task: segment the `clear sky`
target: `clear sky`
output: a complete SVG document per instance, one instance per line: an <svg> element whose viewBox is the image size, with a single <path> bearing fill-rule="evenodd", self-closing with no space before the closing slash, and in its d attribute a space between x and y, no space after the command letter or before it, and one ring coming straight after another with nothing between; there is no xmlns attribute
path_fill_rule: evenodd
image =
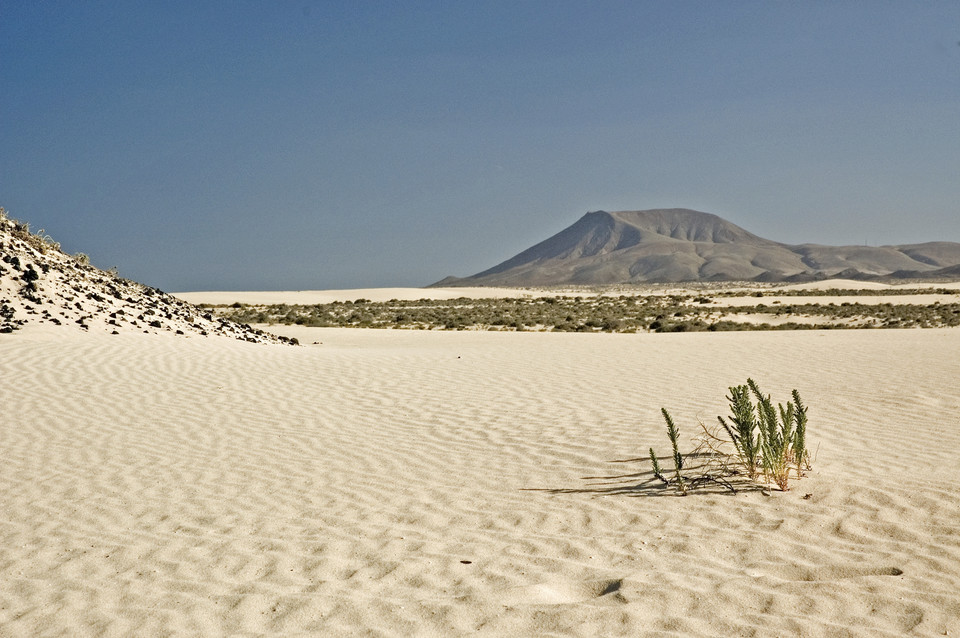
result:
<svg viewBox="0 0 960 638"><path fill-rule="evenodd" d="M103 267L118 266L121 275L170 291L208 289L307 289L426 285L449 275L466 276L492 266L575 222L586 211L686 207L714 213L766 238L789 243L882 244L960 239L960 1L849 1L451 1L383 2L190 1L36 2L0 0L0 205Z"/></svg>

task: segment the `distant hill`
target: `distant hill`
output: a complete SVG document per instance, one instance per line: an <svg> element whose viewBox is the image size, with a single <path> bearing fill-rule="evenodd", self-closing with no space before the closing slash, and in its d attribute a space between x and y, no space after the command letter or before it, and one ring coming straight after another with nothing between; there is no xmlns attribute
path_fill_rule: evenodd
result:
<svg viewBox="0 0 960 638"><path fill-rule="evenodd" d="M788 245L759 237L715 215L686 209L657 209L640 211L590 212L566 229L492 268L465 278L449 277L433 285L440 286L520 286L595 285L625 283L706 281L800 281L822 279L842 275L848 278L877 279L890 277L897 273L899 278L936 277L954 277L960 261L960 243L942 242L883 247L851 246L834 247L812 244Z"/></svg>

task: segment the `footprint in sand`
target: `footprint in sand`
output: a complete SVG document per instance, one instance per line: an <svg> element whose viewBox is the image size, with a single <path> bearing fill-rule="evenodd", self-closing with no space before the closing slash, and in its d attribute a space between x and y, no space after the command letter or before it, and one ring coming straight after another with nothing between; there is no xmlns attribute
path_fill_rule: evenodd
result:
<svg viewBox="0 0 960 638"><path fill-rule="evenodd" d="M749 570L748 574L755 578L766 576L772 576L783 580L808 582L821 581L830 581L870 576L898 576L904 573L900 568L891 566L873 567L867 567L856 565L838 566L807 567L796 565L779 565L771 569L755 568Z"/></svg>
<svg viewBox="0 0 960 638"><path fill-rule="evenodd" d="M605 598L618 602L627 602L625 598L620 591L623 584L623 579L614 579L583 582L549 582L511 588L504 592L500 602L505 605L538 604L570 604Z"/></svg>

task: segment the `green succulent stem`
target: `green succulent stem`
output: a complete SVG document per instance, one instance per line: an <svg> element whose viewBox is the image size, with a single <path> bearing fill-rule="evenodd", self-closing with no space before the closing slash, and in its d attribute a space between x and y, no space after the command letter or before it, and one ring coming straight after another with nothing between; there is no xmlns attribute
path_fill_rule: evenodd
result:
<svg viewBox="0 0 960 638"><path fill-rule="evenodd" d="M760 440L757 433L757 421L755 415L755 408L751 399L750 391L747 385L729 387L730 394L727 398L731 408L730 425L719 415L719 421L733 443L741 465L751 480L755 480L758 473L760 450Z"/></svg>
<svg viewBox="0 0 960 638"><path fill-rule="evenodd" d="M678 430L672 418L669 413L665 408L661 408L662 414L666 422L668 438L670 439L672 447L677 486L682 495L686 495L687 491L687 486L681 471L683 467L683 457L679 451L678 440Z"/></svg>
<svg viewBox="0 0 960 638"><path fill-rule="evenodd" d="M796 407L794 415L795 423L793 443L793 455L798 477L800 477L804 469L809 469L809 454L806 448L806 438L807 408L803 403L798 390L794 389L792 395Z"/></svg>
<svg viewBox="0 0 960 638"><path fill-rule="evenodd" d="M659 464L658 458L652 446L649 450L649 454L653 468L654 476L666 485L670 482L664 477L661 468Z"/></svg>

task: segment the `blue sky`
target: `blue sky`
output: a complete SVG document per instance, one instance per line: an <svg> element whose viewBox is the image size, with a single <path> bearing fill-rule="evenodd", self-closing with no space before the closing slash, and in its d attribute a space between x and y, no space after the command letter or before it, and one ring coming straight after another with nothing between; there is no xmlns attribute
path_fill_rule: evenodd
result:
<svg viewBox="0 0 960 638"><path fill-rule="evenodd" d="M587 211L685 207L715 213L761 236L788 243L875 244L960 241L960 2L809 1L455 2L19 2L0 0L0 205L99 265L165 290L234 289L309 289L425 285L449 275L466 276L491 266L570 225Z"/></svg>

